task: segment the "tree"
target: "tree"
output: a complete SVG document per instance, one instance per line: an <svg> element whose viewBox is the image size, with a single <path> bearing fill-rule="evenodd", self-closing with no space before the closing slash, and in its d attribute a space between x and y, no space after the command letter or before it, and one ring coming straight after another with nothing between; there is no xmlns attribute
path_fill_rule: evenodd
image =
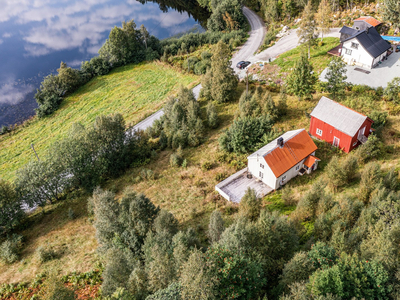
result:
<svg viewBox="0 0 400 300"><path fill-rule="evenodd" d="M51 157L48 157L47 159L39 161L32 161L17 171L17 188L23 199L30 207L35 207L36 205L43 206L48 202L53 203L53 201L59 200L62 193L69 188L71 180L65 172L65 170L59 162Z"/></svg>
<svg viewBox="0 0 400 300"><path fill-rule="evenodd" d="M200 108L199 104L196 100L192 91L182 86L180 89L176 98L170 97L167 102L164 108L164 114L162 122L163 124L163 131L168 141L167 142L169 147L176 149L180 147L184 149L187 145L194 147L199 145L202 139L204 132L204 127L200 115Z"/></svg>
<svg viewBox="0 0 400 300"><path fill-rule="evenodd" d="M21 207L21 203L22 204L12 183L0 179L0 236L3 232L7 232L14 228L20 222L24 216L24 213Z"/></svg>
<svg viewBox="0 0 400 300"><path fill-rule="evenodd" d="M79 70L73 69L69 67L68 67L66 63L62 62L60 63L60 67L61 68L57 69L58 75L59 78L65 91L64 93L70 93L76 89L77 87L81 85L82 81Z"/></svg>
<svg viewBox="0 0 400 300"><path fill-rule="evenodd" d="M187 262L183 265L182 272L180 279L181 286L182 292L182 299L188 299L192 300L203 299L214 299L214 281L210 275L207 268L205 255L199 250L194 250L190 256Z"/></svg>
<svg viewBox="0 0 400 300"><path fill-rule="evenodd" d="M232 31L242 29L246 22L244 15L242 11L242 5L241 1L237 0L223 0L221 1L215 1L213 6L212 13L207 22L207 26L208 30L216 32L221 31Z"/></svg>
<svg viewBox="0 0 400 300"><path fill-rule="evenodd" d="M253 150L257 149L261 145L264 135L272 130L273 122L269 115L264 115L256 118L252 117L238 118L234 120L233 124L223 133L219 139L219 144L222 149L229 152L242 153L246 153Z"/></svg>
<svg viewBox="0 0 400 300"><path fill-rule="evenodd" d="M110 296L119 288L128 289L129 278L133 267L123 250L115 248L112 248L107 251L106 263L104 271L102 275L103 279L102 288L102 294L106 296Z"/></svg>
<svg viewBox="0 0 400 300"><path fill-rule="evenodd" d="M347 78L346 74L347 72L346 65L343 61L341 57L334 56L328 66L327 72L324 78L328 81L327 86L329 92L335 97L344 93L344 88L346 87L346 83L345 81Z"/></svg>
<svg viewBox="0 0 400 300"><path fill-rule="evenodd" d="M354 297L366 299L387 299L390 291L389 280L389 275L382 265L373 261L368 261L360 260L357 255L352 255L342 254L337 264L330 268L323 268L315 272L310 279L311 293L317 295L327 295L329 292L343 299L350 299Z"/></svg>
<svg viewBox="0 0 400 300"><path fill-rule="evenodd" d="M222 233L225 229L224 221L222 218L221 212L217 210L216 210L211 214L208 229L208 236L210 240L211 245L212 244L219 241L220 238Z"/></svg>
<svg viewBox="0 0 400 300"><path fill-rule="evenodd" d="M234 92L238 84L238 80L231 66L230 59L231 53L227 44L221 41L213 47L213 55L211 61L211 67L203 77L202 82L203 89L202 90L202 94L206 99L211 100L215 100L221 103L226 102L231 100Z"/></svg>
<svg viewBox="0 0 400 300"><path fill-rule="evenodd" d="M245 193L240 202L239 211L239 213L247 218L252 221L256 221L258 218L260 214L261 206L261 199L257 197L256 192L255 190L248 187L248 188Z"/></svg>
<svg viewBox="0 0 400 300"><path fill-rule="evenodd" d="M392 81L388 83L387 87L385 88L384 93L385 98L389 100L390 101L397 102L395 103L399 102L400 84L400 77L395 77Z"/></svg>
<svg viewBox="0 0 400 300"><path fill-rule="evenodd" d="M42 118L52 113L57 110L62 101L63 96L65 91L62 83L58 75L49 75L45 77L35 95L35 99L38 104L38 109L37 107L36 112L39 118Z"/></svg>
<svg viewBox="0 0 400 300"><path fill-rule="evenodd" d="M320 4L319 5L318 10L315 16L316 24L318 30L321 35L321 43L323 40L323 34L328 33L329 33L330 24L331 20L331 6L328 0L321 0Z"/></svg>
<svg viewBox="0 0 400 300"><path fill-rule="evenodd" d="M128 63L136 63L145 60L145 43L140 31L136 29L136 25L134 21L130 19L130 21L122 23L122 28L117 27L115 26L111 31L108 38L103 46L99 49L99 56L104 59L110 62L114 66L119 66L124 65Z"/></svg>
<svg viewBox="0 0 400 300"><path fill-rule="evenodd" d="M383 18L388 21L392 23L394 27L399 28L400 26L400 3L396 0L385 0L382 8Z"/></svg>
<svg viewBox="0 0 400 300"><path fill-rule="evenodd" d="M308 59L312 58L311 57L310 53L310 49L315 43L317 36L315 33L316 29L314 17L314 12L312 8L312 2L313 1L309 0L303 11L301 18L301 20L297 32L298 38L299 36L300 43L305 44L308 48Z"/></svg>
<svg viewBox="0 0 400 300"><path fill-rule="evenodd" d="M220 299L256 299L261 289L267 282L264 276L262 268L259 263L245 256L225 248L217 244L209 248L206 253L206 261L207 269L213 281L215 282L214 291L215 296Z"/></svg>
<svg viewBox="0 0 400 300"><path fill-rule="evenodd" d="M373 191L377 188L380 183L381 175L381 169L379 164L375 163L368 163L364 168L361 174L361 178L359 191L358 196L359 199L366 204L369 203L370 198Z"/></svg>
<svg viewBox="0 0 400 300"><path fill-rule="evenodd" d="M161 233L161 232L165 231L172 236L176 234L178 231L178 226L179 224L173 214L165 210L160 210L157 217L154 220L154 228L157 233Z"/></svg>
<svg viewBox="0 0 400 300"><path fill-rule="evenodd" d="M284 287L288 288L292 284L296 282L307 281L310 275L316 270L306 252L297 252L294 256L284 267L282 275L281 283L282 283Z"/></svg>
<svg viewBox="0 0 400 300"><path fill-rule="evenodd" d="M313 96L311 95L315 90L314 86L317 80L317 78L314 73L313 68L306 56L305 53L302 53L300 59L296 63L294 69L287 79L286 86L288 87L288 91L300 98L310 98Z"/></svg>
<svg viewBox="0 0 400 300"><path fill-rule="evenodd" d="M239 100L239 108L240 116L241 118L248 117L256 117L260 115L261 111L261 109L258 97L258 92L257 92L253 94L246 91L244 91L241 96Z"/></svg>
<svg viewBox="0 0 400 300"><path fill-rule="evenodd" d="M213 104L212 102L209 102L207 106L207 110L206 110L208 126L211 128L217 128L219 124L218 112L217 112L216 108Z"/></svg>

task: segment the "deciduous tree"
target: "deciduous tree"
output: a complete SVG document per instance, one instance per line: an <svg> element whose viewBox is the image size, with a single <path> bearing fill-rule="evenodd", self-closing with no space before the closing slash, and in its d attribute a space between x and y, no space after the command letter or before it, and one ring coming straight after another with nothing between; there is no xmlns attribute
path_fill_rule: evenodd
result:
<svg viewBox="0 0 400 300"><path fill-rule="evenodd" d="M313 1L309 0L303 11L302 16L301 14L301 19L298 30L297 29L297 34L301 43L306 45L308 48L308 56L309 60L311 58L310 51L311 46L315 44L317 36L315 33L316 29L316 26L314 18L314 12L312 6L312 2Z"/></svg>
<svg viewBox="0 0 400 300"><path fill-rule="evenodd" d="M346 85L346 81L347 77L346 75L347 71L346 66L341 57L334 56L328 66L327 72L325 78L327 81L327 86L328 90L332 95L335 99L336 96L344 94Z"/></svg>

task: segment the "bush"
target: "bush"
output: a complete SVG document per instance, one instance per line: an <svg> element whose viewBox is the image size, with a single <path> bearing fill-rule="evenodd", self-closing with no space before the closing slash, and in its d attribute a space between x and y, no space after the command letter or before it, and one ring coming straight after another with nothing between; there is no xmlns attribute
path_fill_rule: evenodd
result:
<svg viewBox="0 0 400 300"><path fill-rule="evenodd" d="M258 149L262 140L263 136L271 130L273 125L273 122L269 116L261 116L259 117L253 117L237 118L225 133L220 136L219 141L220 147L224 150L229 152L244 153Z"/></svg>
<svg viewBox="0 0 400 300"><path fill-rule="evenodd" d="M76 215L73 209L70 207L68 210L68 217L70 220L74 220L76 217Z"/></svg>
<svg viewBox="0 0 400 300"><path fill-rule="evenodd" d="M258 218L260 214L261 206L261 199L257 197L255 190L249 187L240 202L239 209L239 213L246 217L250 220L255 222Z"/></svg>
<svg viewBox="0 0 400 300"><path fill-rule="evenodd" d="M215 177L215 180L219 182L220 181L222 181L226 179L227 178L227 174L225 173L217 173Z"/></svg>
<svg viewBox="0 0 400 300"><path fill-rule="evenodd" d="M56 259L57 257L56 253L52 247L48 247L40 246L36 249L36 254L40 263L44 263L51 260Z"/></svg>
<svg viewBox="0 0 400 300"><path fill-rule="evenodd" d="M386 99L390 101L397 102L399 101L400 85L400 77L396 77L390 82L388 84L384 91L384 95Z"/></svg>
<svg viewBox="0 0 400 300"><path fill-rule="evenodd" d="M3 135L11 131L7 126L2 126L0 129L0 135Z"/></svg>
<svg viewBox="0 0 400 300"><path fill-rule="evenodd" d="M201 168L203 171L207 171L212 169L213 167L213 163L206 161L208 162L204 162L201 166Z"/></svg>
<svg viewBox="0 0 400 300"><path fill-rule="evenodd" d="M10 264L11 264L19 260L20 255L23 245L23 236L14 234L8 239L1 244L0 249L0 259L4 261L5 263Z"/></svg>
<svg viewBox="0 0 400 300"><path fill-rule="evenodd" d="M372 123L373 128L377 129L384 126L385 125L387 120L388 114L387 112L379 111L378 111L375 110L371 112L369 116L374 122L373 125Z"/></svg>
<svg viewBox="0 0 400 300"><path fill-rule="evenodd" d="M171 153L170 160L170 166L173 167L178 167L182 165L183 161L182 157L177 154L178 153L173 153L172 155Z"/></svg>
<svg viewBox="0 0 400 300"><path fill-rule="evenodd" d="M362 162L364 162L378 157L381 153L381 143L377 137L376 135L372 134L368 137L368 141L365 144L360 146L356 151L356 154Z"/></svg>
<svg viewBox="0 0 400 300"><path fill-rule="evenodd" d="M52 281L47 283L48 287L47 295L46 299L51 300L74 300L75 298L75 292L72 290L64 286L64 284L58 280L54 278L55 279L50 279L48 280Z"/></svg>

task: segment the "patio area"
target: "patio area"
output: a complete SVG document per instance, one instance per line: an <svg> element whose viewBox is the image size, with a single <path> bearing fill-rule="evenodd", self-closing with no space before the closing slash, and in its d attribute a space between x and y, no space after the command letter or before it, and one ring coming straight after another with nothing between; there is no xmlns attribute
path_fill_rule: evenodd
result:
<svg viewBox="0 0 400 300"><path fill-rule="evenodd" d="M385 88L392 79L396 77L400 77L400 52L394 52L384 61L376 67L372 69L367 69L361 68L357 66L346 66L347 70L347 82L354 84L367 85L374 88L381 87ZM325 76L327 69L325 69L320 76L320 80L326 82Z"/></svg>
<svg viewBox="0 0 400 300"><path fill-rule="evenodd" d="M235 203L239 203L244 195L248 187L255 190L258 197L263 197L273 191L273 189L260 181L253 177L249 178L248 175L247 168L245 168L226 179L215 186L216 191L217 191L227 200Z"/></svg>

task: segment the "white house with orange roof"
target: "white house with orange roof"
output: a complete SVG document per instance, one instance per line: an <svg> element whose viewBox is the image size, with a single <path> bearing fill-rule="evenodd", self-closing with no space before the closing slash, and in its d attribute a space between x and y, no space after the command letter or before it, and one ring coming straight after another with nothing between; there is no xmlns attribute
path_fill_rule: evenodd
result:
<svg viewBox="0 0 400 300"><path fill-rule="evenodd" d="M215 188L223 197L230 201L239 202L244 195L248 187L253 188L259 197L263 197L268 193L279 188L293 178L299 175L310 174L312 171L317 169L319 159L314 155L317 148L314 142L305 129L289 131L252 154L248 158L248 167L235 174L218 184Z"/></svg>

